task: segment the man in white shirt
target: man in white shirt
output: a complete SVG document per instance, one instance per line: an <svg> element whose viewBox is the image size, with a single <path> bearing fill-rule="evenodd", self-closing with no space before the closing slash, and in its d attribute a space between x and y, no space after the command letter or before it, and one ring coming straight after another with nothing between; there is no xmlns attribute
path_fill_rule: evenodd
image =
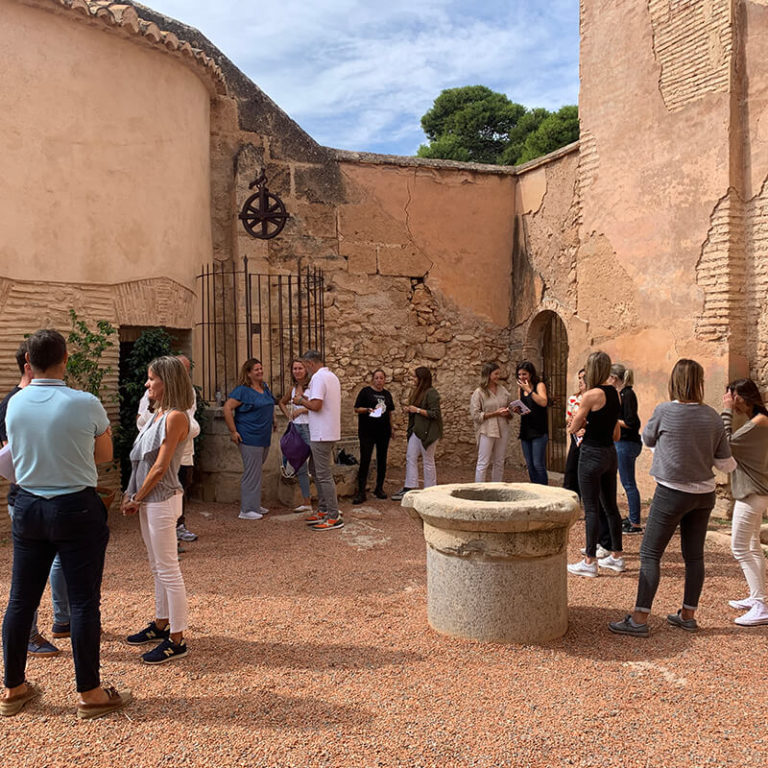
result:
<svg viewBox="0 0 768 768"><path fill-rule="evenodd" d="M302 395L296 396L292 402L308 409L311 453L310 471L314 478L318 494L318 502L317 513L306 518L313 530L321 531L342 528L344 524L339 510L333 472L335 442L341 438L341 396L339 379L325 365L321 355L317 350L308 350L302 357L305 367L312 377L308 388Z"/></svg>

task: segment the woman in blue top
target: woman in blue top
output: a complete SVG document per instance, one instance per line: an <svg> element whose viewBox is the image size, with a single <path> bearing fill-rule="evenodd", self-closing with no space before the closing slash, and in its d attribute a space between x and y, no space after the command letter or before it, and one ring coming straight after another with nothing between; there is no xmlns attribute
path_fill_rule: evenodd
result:
<svg viewBox="0 0 768 768"><path fill-rule="evenodd" d="M261 506L262 478L262 469L268 454L272 432L276 427L274 412L275 400L263 379L263 368L259 359L251 358L244 363L240 371L239 384L230 394L223 407L223 414L233 442L239 447L244 467L241 483L241 504L240 519L259 520L269 511Z"/></svg>

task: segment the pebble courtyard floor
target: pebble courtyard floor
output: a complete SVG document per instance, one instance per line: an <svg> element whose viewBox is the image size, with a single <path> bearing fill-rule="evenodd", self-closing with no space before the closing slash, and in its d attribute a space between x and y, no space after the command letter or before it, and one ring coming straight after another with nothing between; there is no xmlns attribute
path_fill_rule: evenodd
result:
<svg viewBox="0 0 768 768"><path fill-rule="evenodd" d="M569 581L570 628L564 638L539 646L481 644L439 636L426 625L425 545L420 529L395 502L373 501L360 508L344 502L346 528L319 534L306 528L300 515L276 508L262 521L240 521L234 505L190 503L187 526L200 535L181 558L190 600L189 656L176 662L150 668L138 660L143 649L124 645L123 636L144 626L152 614L151 583L137 521L113 513L103 591L102 679L120 687L131 687L137 700L123 712L92 722L76 721L71 650L65 639L60 658L30 660L27 677L44 687L44 697L30 703L20 715L0 721L0 765L9 768L188 766L298 767L437 766L623 766L768 766L768 627L737 628L726 600L747 594L742 573L721 540L708 544L706 584L698 617L703 631L693 635L667 625L663 618L680 606L683 568L676 536L665 558L648 640L610 635L607 621L622 617L635 599L640 536L625 537L628 572ZM5 605L10 577L11 549L6 532L0 546L0 601ZM575 560L583 543L583 523L576 523L570 536L569 561ZM50 601L46 593L41 607L40 628L50 630Z"/></svg>

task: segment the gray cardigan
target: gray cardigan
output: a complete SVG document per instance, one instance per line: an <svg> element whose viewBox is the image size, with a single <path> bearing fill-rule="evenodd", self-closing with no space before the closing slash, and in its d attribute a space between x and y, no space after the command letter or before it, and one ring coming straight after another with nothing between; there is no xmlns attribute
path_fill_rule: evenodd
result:
<svg viewBox="0 0 768 768"><path fill-rule="evenodd" d="M731 491L734 498L740 500L753 494L768 495L768 428L756 425L751 419L732 435L732 411L722 410L721 415L737 466L731 476Z"/></svg>
<svg viewBox="0 0 768 768"><path fill-rule="evenodd" d="M679 484L701 482L710 480L715 476L712 469L715 459L729 459L731 455L730 447L721 418L714 409L707 405L668 401L657 405L643 432L643 442L647 446L655 449L650 474L659 481Z"/></svg>

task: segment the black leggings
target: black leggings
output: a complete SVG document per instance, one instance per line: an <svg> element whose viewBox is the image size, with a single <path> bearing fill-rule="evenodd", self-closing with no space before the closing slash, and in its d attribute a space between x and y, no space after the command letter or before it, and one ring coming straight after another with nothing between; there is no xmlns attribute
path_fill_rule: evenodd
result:
<svg viewBox="0 0 768 768"><path fill-rule="evenodd" d="M578 472L579 483L586 520L586 553L588 557L595 558L599 534L599 522L600 506L604 509L606 514L611 543L610 550L618 552L622 551L622 542L621 519L616 500L618 462L615 446L594 446L582 444L579 457Z"/></svg>
<svg viewBox="0 0 768 768"><path fill-rule="evenodd" d="M390 431L374 435L359 435L360 449L360 464L358 476L358 489L361 494L365 493L370 464L374 446L376 446L377 476L375 490L382 490L386 474L388 445L390 440Z"/></svg>

